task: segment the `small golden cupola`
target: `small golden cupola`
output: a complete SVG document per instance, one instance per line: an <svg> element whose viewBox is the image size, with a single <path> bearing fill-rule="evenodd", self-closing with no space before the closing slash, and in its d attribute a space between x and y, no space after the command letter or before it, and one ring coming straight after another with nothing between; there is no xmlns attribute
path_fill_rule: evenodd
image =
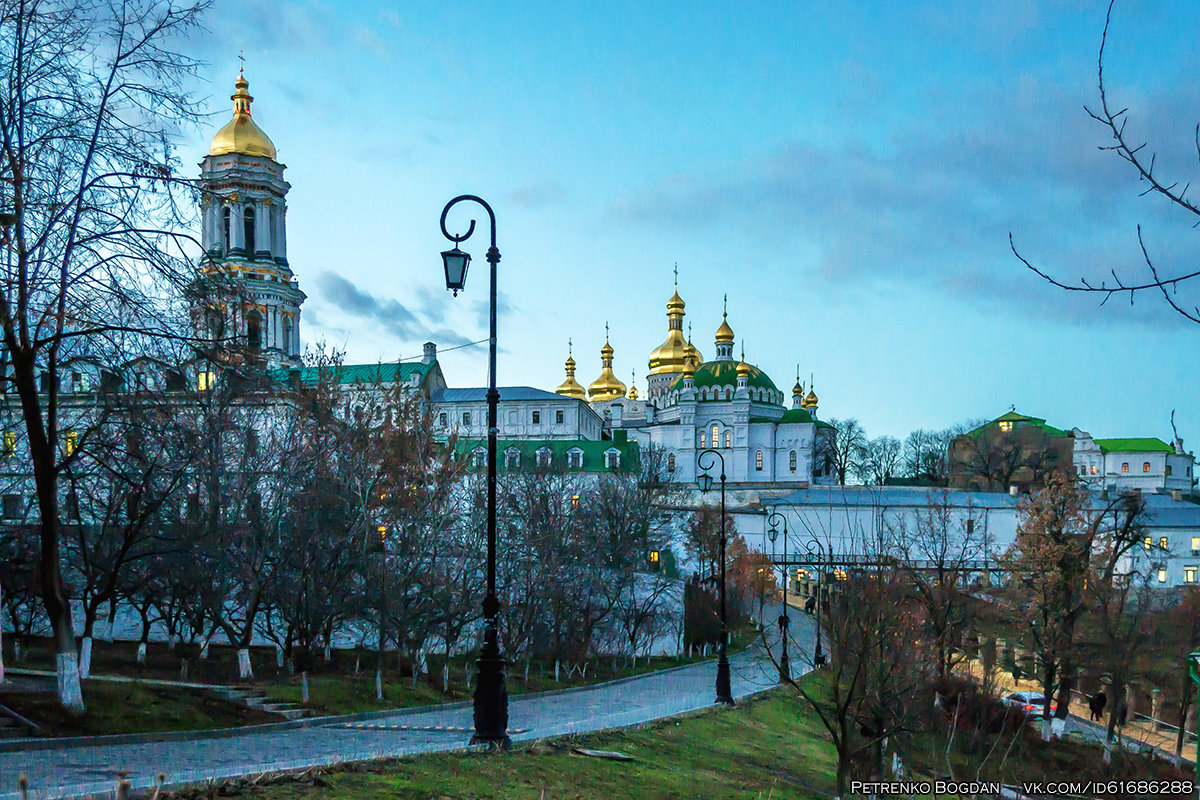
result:
<svg viewBox="0 0 1200 800"><path fill-rule="evenodd" d="M688 358L696 364L703 363L703 358L699 350L694 345L692 341L691 331L691 327L689 323L689 330L686 348L687 346L685 362Z"/></svg>
<svg viewBox="0 0 1200 800"><path fill-rule="evenodd" d="M217 132L210 145L209 155L215 156L232 153L276 159L276 150L270 139L254 121L251 115L252 96L248 92L248 82L241 71L235 83L235 91L231 98L234 102L233 118Z"/></svg>
<svg viewBox="0 0 1200 800"><path fill-rule="evenodd" d="M751 372L751 367L745 360L744 347L744 343L743 343L740 360L736 368L736 373L739 378L744 377L748 379Z"/></svg>
<svg viewBox="0 0 1200 800"><path fill-rule="evenodd" d="M602 364L602 370L600 376L588 386L588 398L590 402L602 402L619 398L626 395L626 387L617 377L612 369L614 350L609 342L608 327L606 322L606 341L601 350Z"/></svg>
<svg viewBox="0 0 1200 800"><path fill-rule="evenodd" d="M556 394L576 399L586 400L586 392L583 386L577 382L575 377L576 367L576 363L573 358L571 341L569 339L569 354L565 364L566 379L556 390Z"/></svg>
<svg viewBox="0 0 1200 800"><path fill-rule="evenodd" d="M799 368L797 364L797 371L796 382L792 390L793 404L793 408L802 408L804 395L804 386L800 381Z"/></svg>
<svg viewBox="0 0 1200 800"><path fill-rule="evenodd" d="M734 332L727 320L727 294L726 296L723 311L723 320L715 335L715 346L716 354L715 359L718 361L724 361L733 360L733 344L735 336Z"/></svg>
<svg viewBox="0 0 1200 800"><path fill-rule="evenodd" d="M814 393L815 381L810 379L810 389L803 402L802 407L806 410L815 409L818 405L818 396Z"/></svg>
<svg viewBox="0 0 1200 800"><path fill-rule="evenodd" d="M628 392L628 398L637 401L639 394L635 384L636 378L636 372L635 370L631 376L631 381Z"/></svg>

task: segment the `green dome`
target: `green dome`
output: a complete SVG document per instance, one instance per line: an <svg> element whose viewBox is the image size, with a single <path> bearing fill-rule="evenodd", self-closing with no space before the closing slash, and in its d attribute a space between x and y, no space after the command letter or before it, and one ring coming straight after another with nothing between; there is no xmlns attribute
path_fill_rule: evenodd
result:
<svg viewBox="0 0 1200 800"><path fill-rule="evenodd" d="M737 389L737 370L738 362L734 360L717 360L704 363L696 368L693 378L696 389L714 387L729 387ZM748 387L761 388L775 392L779 391L770 378L757 367L749 365ZM683 376L674 380L671 390L683 389Z"/></svg>

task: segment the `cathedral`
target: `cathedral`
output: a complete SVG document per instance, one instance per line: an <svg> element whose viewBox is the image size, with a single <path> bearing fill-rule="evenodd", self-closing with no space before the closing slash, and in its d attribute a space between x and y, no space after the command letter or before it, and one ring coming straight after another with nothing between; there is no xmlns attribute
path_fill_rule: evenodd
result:
<svg viewBox="0 0 1200 800"><path fill-rule="evenodd" d="M566 363L566 379L557 389L557 394L587 402L602 418L606 437L621 432L643 448L652 447L665 454L665 465L674 482L691 483L696 479L698 454L711 447L722 453L728 482L748 486L799 485L836 483L828 455L834 434L833 427L817 418L818 397L811 387L806 395L797 375L789 409L783 393L762 369L734 356L735 335L725 313L715 335L713 360L705 361L696 347L683 334L684 302L676 289L667 303L668 338L649 354L646 397L641 398L634 384L627 388L613 373L614 350L607 339L601 349L601 374L586 389L575 379L576 363L570 353Z"/></svg>

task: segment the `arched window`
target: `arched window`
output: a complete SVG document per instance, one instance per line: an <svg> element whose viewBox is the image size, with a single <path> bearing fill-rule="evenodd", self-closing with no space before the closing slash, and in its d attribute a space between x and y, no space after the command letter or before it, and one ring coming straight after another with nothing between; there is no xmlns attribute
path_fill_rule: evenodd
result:
<svg viewBox="0 0 1200 800"><path fill-rule="evenodd" d="M540 468L549 468L551 465L552 453L549 448L542 448L537 451L537 466Z"/></svg>
<svg viewBox="0 0 1200 800"><path fill-rule="evenodd" d="M714 424L711 429L711 434L713 443L713 447L719 447L719 431L718 426Z"/></svg>
<svg viewBox="0 0 1200 800"><path fill-rule="evenodd" d="M792 473L797 472L797 453L795 450L791 450L789 454L789 468Z"/></svg>
<svg viewBox="0 0 1200 800"><path fill-rule="evenodd" d="M1144 473L1148 473L1151 471L1151 467L1150 462L1144 462L1143 465L1142 470Z"/></svg>
<svg viewBox="0 0 1200 800"><path fill-rule="evenodd" d="M1129 463L1127 462L1123 462L1121 466L1121 472L1124 473L1128 473L1129 471Z"/></svg>
<svg viewBox="0 0 1200 800"><path fill-rule="evenodd" d="M253 207L247 207L243 213L245 241L245 247L248 257L253 258L256 251L255 240L255 212Z"/></svg>
<svg viewBox="0 0 1200 800"><path fill-rule="evenodd" d="M505 451L505 469L516 469L520 467L520 451L516 448L511 448Z"/></svg>
<svg viewBox="0 0 1200 800"><path fill-rule="evenodd" d="M1172 466L1170 465L1166 465L1165 470L1165 475L1167 476L1171 476L1172 474Z"/></svg>
<svg viewBox="0 0 1200 800"><path fill-rule="evenodd" d="M486 466L487 451L483 448L477 448L473 454L473 464L475 468L480 469Z"/></svg>
<svg viewBox="0 0 1200 800"><path fill-rule="evenodd" d="M256 351L262 349L262 316L256 311L249 313L247 320L247 341L249 349Z"/></svg>
<svg viewBox="0 0 1200 800"><path fill-rule="evenodd" d="M285 317L283 321L281 335L281 346L282 352L286 355L291 354L291 322L290 318Z"/></svg>
<svg viewBox="0 0 1200 800"><path fill-rule="evenodd" d="M731 432L726 431L725 436L725 440L724 445L727 449L731 447Z"/></svg>
<svg viewBox="0 0 1200 800"><path fill-rule="evenodd" d="M667 460L667 468L669 472L674 472L676 468L676 457L674 453L669 453Z"/></svg>
<svg viewBox="0 0 1200 800"><path fill-rule="evenodd" d="M757 450L755 458L755 467L756 471L762 471L763 467L764 454L762 450Z"/></svg>
<svg viewBox="0 0 1200 800"><path fill-rule="evenodd" d="M732 399L732 391L730 388L726 388L725 393L725 400L729 401L730 400Z"/></svg>
<svg viewBox="0 0 1200 800"><path fill-rule="evenodd" d="M222 211L223 223L223 231L222 250L226 255L229 251L231 246L230 230L231 210L228 206L224 206Z"/></svg>

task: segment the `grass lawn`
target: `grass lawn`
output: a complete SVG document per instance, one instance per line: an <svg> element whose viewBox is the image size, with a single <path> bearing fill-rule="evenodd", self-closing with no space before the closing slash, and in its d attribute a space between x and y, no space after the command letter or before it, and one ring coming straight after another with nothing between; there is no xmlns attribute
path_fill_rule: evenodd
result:
<svg viewBox="0 0 1200 800"><path fill-rule="evenodd" d="M194 692L180 689L152 687L135 683L120 683L89 680L83 683L83 695L89 713L78 719L62 712L54 692L24 693L0 693L0 702L42 726L42 736L75 736L170 731L209 728L221 728L278 721L278 717L244 708Z"/></svg>
<svg viewBox="0 0 1200 800"><path fill-rule="evenodd" d="M318 781L285 781L254 791L261 800L345 800L459 798L507 800L650 800L654 798L824 798L833 795L833 750L815 718L790 694L781 690L729 710L717 708L676 720L668 720L640 729L565 738L501 753L426 756L378 763L322 775ZM631 762L617 762L572 754L571 747L620 751L636 759Z"/></svg>

